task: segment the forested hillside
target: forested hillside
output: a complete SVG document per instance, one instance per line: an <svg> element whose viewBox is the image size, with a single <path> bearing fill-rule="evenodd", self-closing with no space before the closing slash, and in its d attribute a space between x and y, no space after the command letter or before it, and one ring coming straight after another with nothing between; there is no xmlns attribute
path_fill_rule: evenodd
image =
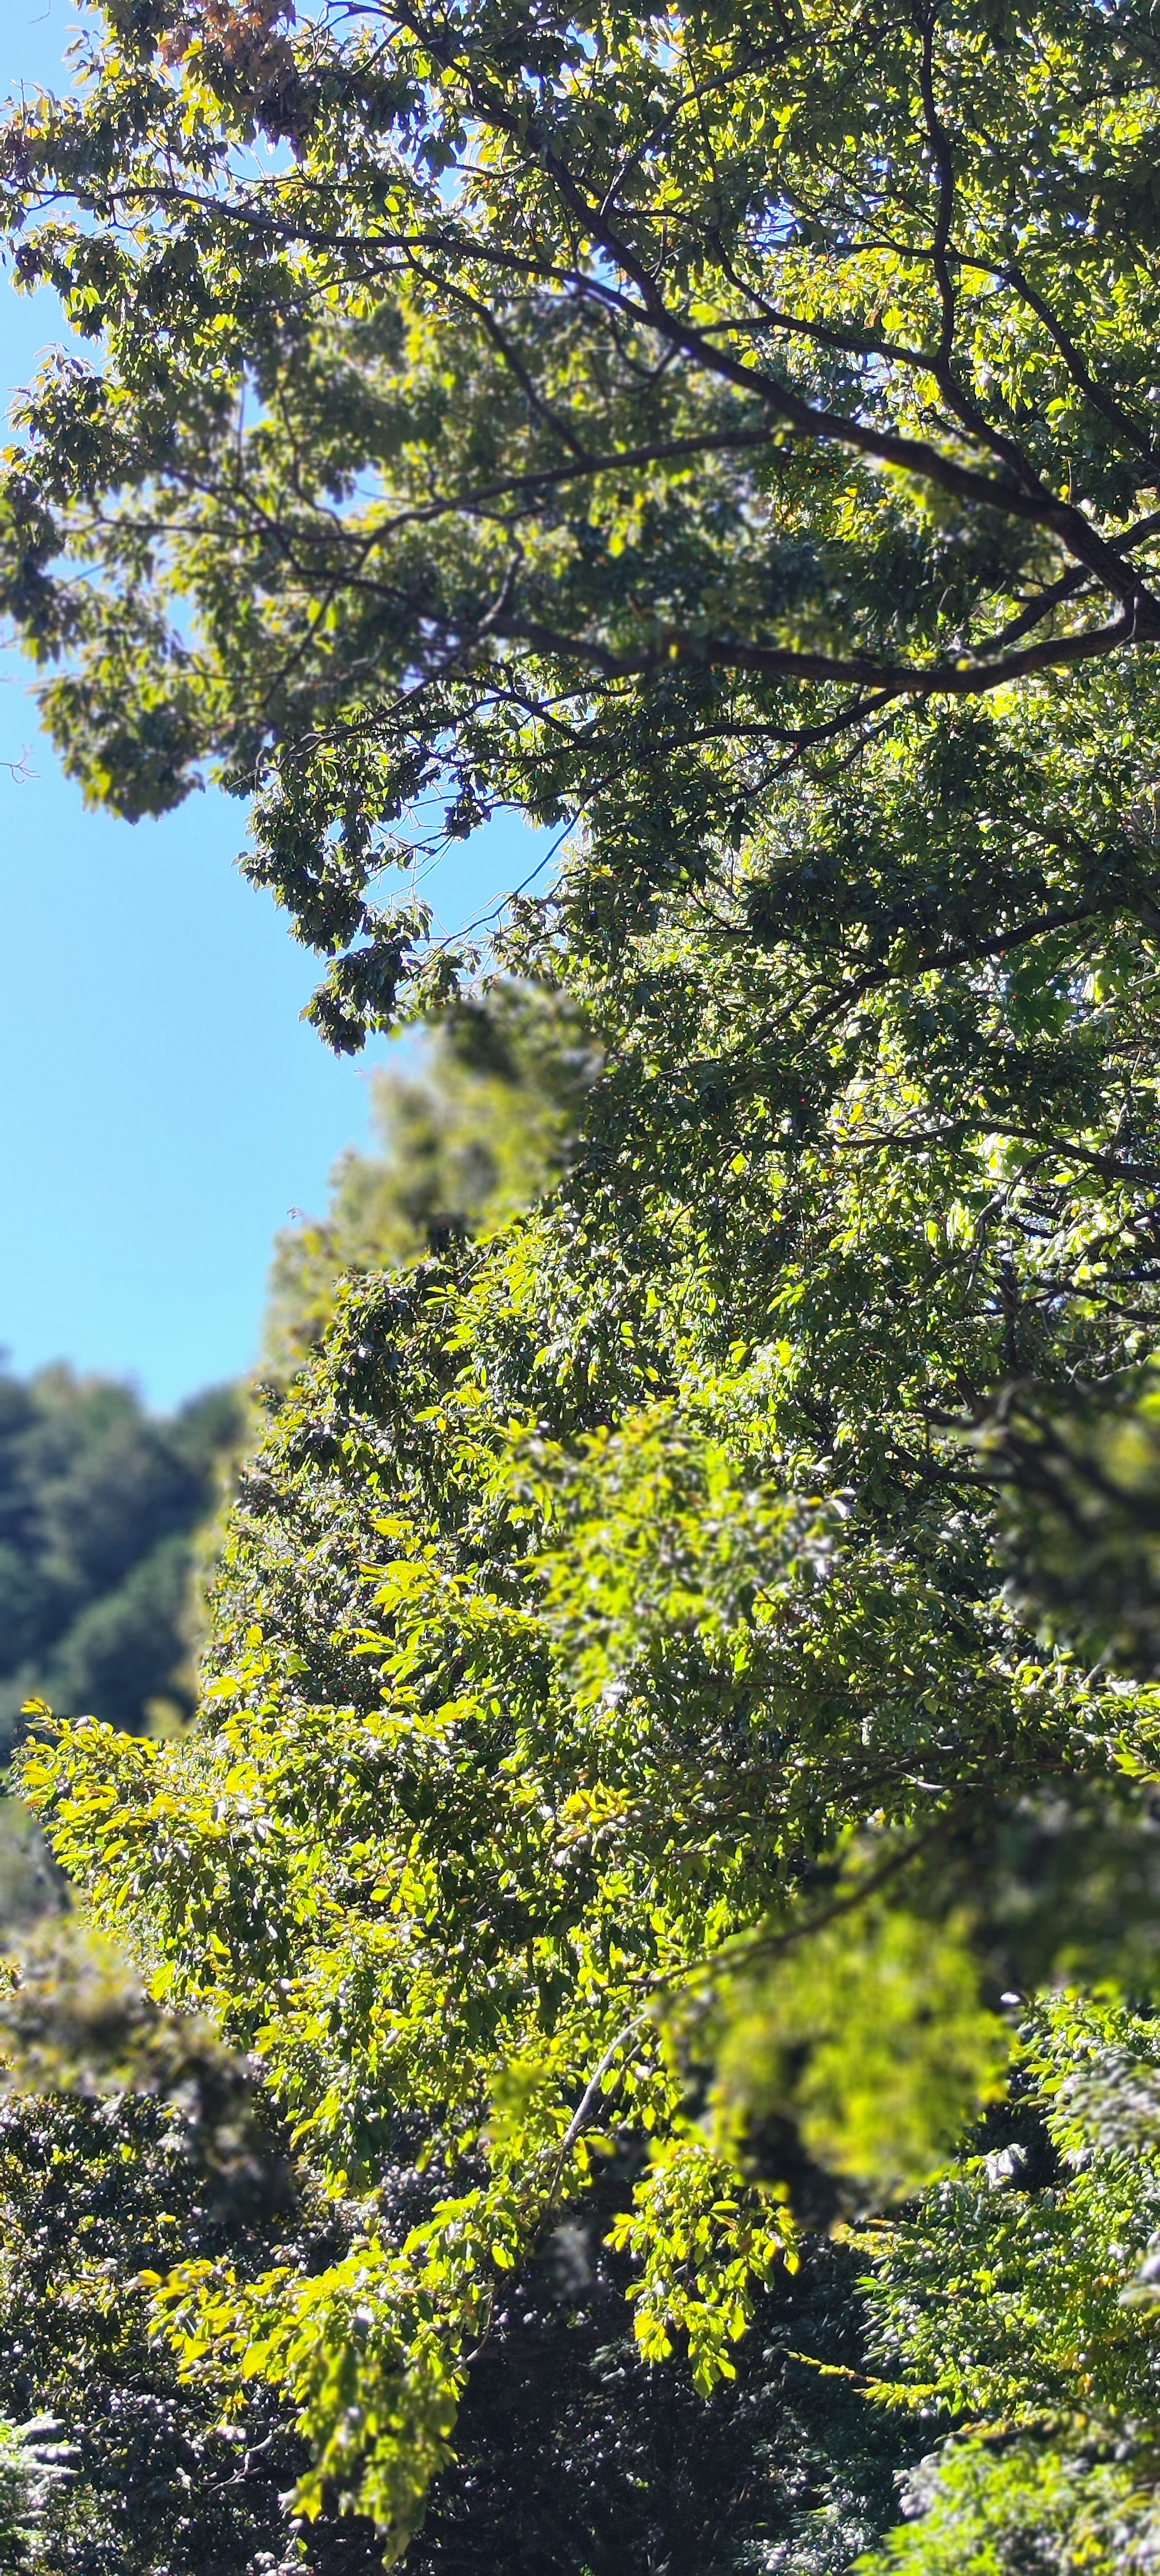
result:
<svg viewBox="0 0 1160 2576"><path fill-rule="evenodd" d="M0 1748L8 1755L23 1701L37 1695L74 1714L91 1713L111 1725L139 1730L153 1718L187 1715L194 1701L186 1614L194 1535L217 1501L223 1467L240 1434L240 1405L228 1388L198 1397L169 1421L151 1418L131 1388L57 1367L26 1380L0 1376Z"/></svg>
<svg viewBox="0 0 1160 2576"><path fill-rule="evenodd" d="M22 405L0 485L0 597L41 674L45 720L87 794L131 821L217 777L249 810L247 869L322 963L311 1017L333 1047L422 1018L447 1080L441 1103L394 1091L404 1157L342 1173L329 1219L281 1246L266 1413L222 1533L196 1719L168 1742L37 1712L19 1777L85 1907L84 1926L26 1943L3 2001L0 2414L51 2413L68 2456L0 2444L14 2562L98 2575L353 2569L686 2576L1144 2576L1160 2555L1160 734L1159 37L1143 0L823 0L647 15L493 1L292 11L278 0L105 0L73 93L23 102L0 132L0 200L17 277L58 290L94 361L51 360ZM507 804L565 836L558 877L452 943L414 895L414 813L436 797L451 839ZM461 1115L467 1064L494 1125L473 1142Z"/></svg>
<svg viewBox="0 0 1160 2576"><path fill-rule="evenodd" d="M219 1506L244 1425L241 1395L226 1387L195 1398L169 1421L149 1416L131 1387L57 1366L26 1380L0 1373L0 1761L7 1769L26 1700L35 1699L133 1731L171 1728L187 1720L195 1703L194 1657L201 1624L197 1594L200 1537ZM0 1803L0 1923L23 1918L59 1904L63 1886L26 1811L9 1798Z"/></svg>

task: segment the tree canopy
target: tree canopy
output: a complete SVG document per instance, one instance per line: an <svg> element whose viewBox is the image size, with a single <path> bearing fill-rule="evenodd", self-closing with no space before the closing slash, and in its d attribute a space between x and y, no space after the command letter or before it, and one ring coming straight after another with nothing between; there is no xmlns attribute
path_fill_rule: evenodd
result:
<svg viewBox="0 0 1160 2576"><path fill-rule="evenodd" d="M333 962L317 1016L339 1046L453 973L445 947L424 956L422 907L374 900L395 827L421 789L445 780L452 833L506 799L542 821L585 821L582 892L609 936L671 884L708 885L738 850L776 848L819 800L817 833L791 832L774 903L814 911L831 798L902 762L921 782L911 836L880 877L871 848L830 923L864 963L904 941L922 957L1016 953L1039 928L1151 904L1131 814L1154 785L1154 278L1157 39L1139 3L767 8L623 16L600 9L322 7L297 29L275 0L111 0L68 100L33 99L10 115L0 156L0 205L18 281L52 283L100 363L53 362L27 398L3 484L3 606L48 676L44 705L67 766L124 814L165 811L211 766L257 800L251 868Z"/></svg>

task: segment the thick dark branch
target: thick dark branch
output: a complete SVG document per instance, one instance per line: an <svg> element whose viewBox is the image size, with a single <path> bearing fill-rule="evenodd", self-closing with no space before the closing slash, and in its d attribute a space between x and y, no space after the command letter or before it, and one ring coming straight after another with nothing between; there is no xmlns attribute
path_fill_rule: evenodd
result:
<svg viewBox="0 0 1160 2576"><path fill-rule="evenodd" d="M1139 641L1130 614L1106 626L1043 643L996 661L962 661L912 665L887 663L870 657L842 657L800 650L697 637L675 628L637 653L618 653L588 637L564 634L529 618L506 619L493 630L509 641L526 643L559 659L587 661L608 679L642 677L681 662L810 682L854 685L892 696L973 695L1036 672L1101 657L1123 645Z"/></svg>
<svg viewBox="0 0 1160 2576"><path fill-rule="evenodd" d="M914 11L920 37L920 79L927 133L936 168L938 203L932 246L932 260L940 299L942 318L939 348L934 372L944 394L953 381L951 365L956 323L955 293L948 259L954 200L954 170L951 140L937 108L934 89L933 47L938 8L929 5L925 11Z"/></svg>
<svg viewBox="0 0 1160 2576"><path fill-rule="evenodd" d="M709 337L667 307L653 273L552 146L549 136L537 136L490 82L480 82L461 61L458 67L481 119L525 154L533 149L582 239L589 239L637 289L639 306L607 281L582 271L561 271L557 262L520 261L526 273L552 271L555 281L620 310L762 402L804 434L848 445L857 451L907 470L964 500L1019 516L1051 529L1077 561L1087 564L1116 598L1137 607L1137 620L1149 618L1160 636L1160 606L1081 512L1033 482L1024 489L1027 462L977 415L967 424L990 446L1006 453L1021 481L1012 487L958 463L927 442L874 430L869 424L816 408L764 370L715 349ZM398 19L426 44L445 70L455 67L454 47L416 13L403 8ZM511 258L458 232L443 243L459 257L494 258L496 266L511 266ZM956 409L964 402L960 389L953 387Z"/></svg>
<svg viewBox="0 0 1160 2576"><path fill-rule="evenodd" d="M872 329L847 327L805 316L772 304L753 283L747 281L719 246L717 251L723 275L768 326L790 336L799 336L835 354L865 359L881 358L913 370L934 372L934 353L885 338Z"/></svg>
<svg viewBox="0 0 1160 2576"><path fill-rule="evenodd" d="M1136 632L1160 635L1160 606L1134 568L1124 562L1114 544L1104 539L1083 512L1041 487L1026 489L963 465L927 441L874 428L847 415L819 409L759 367L715 348L710 336L661 306L635 306L623 295L616 301L645 328L667 338L706 370L750 394L802 434L849 447L875 461L893 465L971 505L991 509L1048 529L1072 556L1095 574L1112 596L1136 611ZM576 279L577 287L602 301L612 299L613 291L601 281ZM982 423L978 433L996 448L1001 442Z"/></svg>
<svg viewBox="0 0 1160 2576"><path fill-rule="evenodd" d="M920 1152L958 1150L968 1136L983 1133L1035 1148L1035 1162L1017 1176L1025 1180L1047 1163L1065 1166L1078 1162L1110 1183L1153 1190L1160 1184L1160 1164L1134 1164L1082 1146L1073 1139L1060 1139L1050 1144L1043 1143L1037 1129L1006 1123L981 1113L977 1117L956 1119L934 1129L907 1128L879 1129L862 1128L842 1138L843 1150L859 1153L889 1146Z"/></svg>
<svg viewBox="0 0 1160 2576"><path fill-rule="evenodd" d="M994 636L982 638L972 645L972 651L979 656L1005 651L1025 634L1030 632L1058 607L1081 591L1090 583L1091 577L1084 567L1077 566L1053 583L1048 585Z"/></svg>

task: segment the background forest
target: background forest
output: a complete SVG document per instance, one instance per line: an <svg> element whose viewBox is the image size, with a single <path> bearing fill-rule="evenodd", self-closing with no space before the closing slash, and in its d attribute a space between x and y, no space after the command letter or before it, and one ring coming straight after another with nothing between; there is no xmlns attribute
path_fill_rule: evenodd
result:
<svg viewBox="0 0 1160 2576"><path fill-rule="evenodd" d="M3 1385L5 1688L25 1701L11 1775L44 1844L13 1842L0 2121L0 2554L59 2576L333 2576L364 2567L658 2576L1084 2576L1160 2564L1160 969L1158 34L1139 0L912 0L637 14L468 0L452 11L259 0L104 0L61 95L26 98L0 129L0 206L16 281L53 286L90 357L52 357L20 404L0 480L0 591L69 774L127 823L176 808L208 778L245 804L245 869L321 963L310 1019L337 1052L419 1025L427 1053L379 1082L382 1152L340 1164L327 1213L279 1239L259 1380L157 1422L121 1389L56 1373ZM560 869L457 941L437 933L415 874L431 805L434 845L511 808L557 837Z"/></svg>

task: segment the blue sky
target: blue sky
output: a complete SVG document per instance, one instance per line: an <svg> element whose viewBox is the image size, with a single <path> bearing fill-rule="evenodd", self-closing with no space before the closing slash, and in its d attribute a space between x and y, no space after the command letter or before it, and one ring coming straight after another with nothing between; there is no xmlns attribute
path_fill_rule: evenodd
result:
<svg viewBox="0 0 1160 2576"><path fill-rule="evenodd" d="M344 1145L368 1138L367 1058L337 1063L298 1017L320 969L292 939L271 899L248 888L231 863L245 836L245 808L214 794L198 796L165 822L131 827L85 809L38 729L27 666L12 652L0 656L0 762L22 763L14 777L0 764L0 1348L21 1371L64 1357L80 1368L132 1377L158 1408L248 1367L255 1354L272 1234L292 1210L323 1207L329 1168ZM502 819L446 857L423 887L446 930L476 916L534 868L541 845L515 817ZM0 100L25 83L57 86L76 11L61 0L3 0L0 18ZM19 299L0 275L0 386L6 403L62 329L52 298Z"/></svg>

